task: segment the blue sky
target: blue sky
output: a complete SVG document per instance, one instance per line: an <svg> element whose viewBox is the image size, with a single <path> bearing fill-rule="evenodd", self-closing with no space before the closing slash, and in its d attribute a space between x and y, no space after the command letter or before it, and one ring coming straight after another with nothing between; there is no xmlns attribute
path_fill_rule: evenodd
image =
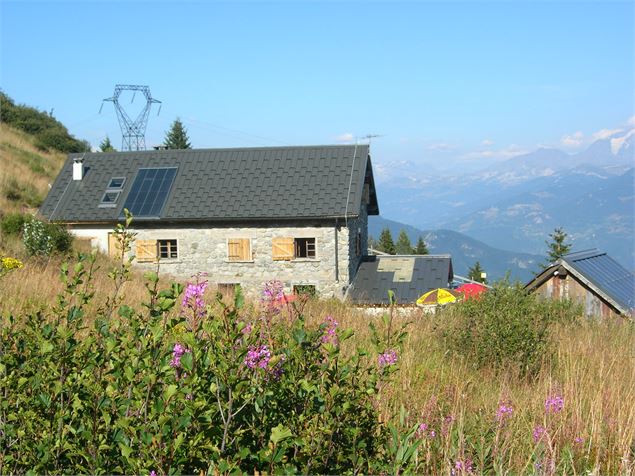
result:
<svg viewBox="0 0 635 476"><path fill-rule="evenodd" d="M148 84L154 96L163 102L160 115L151 112L146 138L149 145L162 142L166 129L177 116L184 120L194 147L218 147L336 143L371 134L382 134L372 142L373 159L378 163L405 160L440 168L459 167L467 169L482 166L546 144L573 152L586 146L600 130L624 127L635 113L634 2L443 2L351 2L253 3L185 2L61 2L1 1L0 87L17 101L51 111L77 136L97 145L108 134L117 147L122 139L112 104L107 103L98 115L101 100L112 95L115 83ZM137 102L127 107L134 114Z"/></svg>

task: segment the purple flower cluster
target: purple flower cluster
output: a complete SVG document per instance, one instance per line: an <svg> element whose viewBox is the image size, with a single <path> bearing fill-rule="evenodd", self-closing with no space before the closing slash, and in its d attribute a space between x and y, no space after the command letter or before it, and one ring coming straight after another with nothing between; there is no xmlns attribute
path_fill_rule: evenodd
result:
<svg viewBox="0 0 635 476"><path fill-rule="evenodd" d="M473 470L473 463L471 459L468 458L464 460L459 460L455 461L454 467L452 468L451 473L453 476L455 475L472 474Z"/></svg>
<svg viewBox="0 0 635 476"><path fill-rule="evenodd" d="M428 428L430 427L425 423L421 423L416 431L416 436L420 438L433 438L436 436L436 432L432 429Z"/></svg>
<svg viewBox="0 0 635 476"><path fill-rule="evenodd" d="M388 366L391 366L396 364L398 360L398 353L394 350L388 350L378 356L378 366L381 368Z"/></svg>
<svg viewBox="0 0 635 476"><path fill-rule="evenodd" d="M497 410L496 414L496 418L497 422L501 425L505 423L505 421L513 415L513 408L509 402L501 402Z"/></svg>
<svg viewBox="0 0 635 476"><path fill-rule="evenodd" d="M200 281L197 274L197 281L193 283L188 282L185 291L182 301L182 307L193 310L197 317L199 317L204 314L204 307L205 305L203 296L208 285L208 281L206 280Z"/></svg>
<svg viewBox="0 0 635 476"><path fill-rule="evenodd" d="M545 401L545 413L558 413L563 410L564 406L564 400L562 396L558 395L548 397Z"/></svg>
<svg viewBox="0 0 635 476"><path fill-rule="evenodd" d="M321 339L323 343L329 343L335 346L339 345L338 344L338 338L336 333L336 329L339 323L331 316L327 316L325 321L326 327L323 335Z"/></svg>
<svg viewBox="0 0 635 476"><path fill-rule="evenodd" d="M177 342L174 346L172 353L172 359L170 362L170 366L174 368L180 368L181 364L180 359L186 352L190 352L190 350L186 348L182 345Z"/></svg>
<svg viewBox="0 0 635 476"><path fill-rule="evenodd" d="M537 443L544 438L547 433L547 431L545 427L538 425L534 428L532 435L534 443Z"/></svg>
<svg viewBox="0 0 635 476"><path fill-rule="evenodd" d="M271 353L266 345L262 345L260 346L250 346L246 356L244 360L244 365L251 369L260 368L265 370L268 366L269 362L271 358Z"/></svg>
<svg viewBox="0 0 635 476"><path fill-rule="evenodd" d="M284 305L285 299L283 283L277 280L273 280L265 283L262 294L261 301L269 313L274 314L279 313L282 306Z"/></svg>
<svg viewBox="0 0 635 476"><path fill-rule="evenodd" d="M447 436L449 433L451 427L455 420L455 418L453 415L449 415L444 418L444 419L442 423L442 427L441 429L443 436Z"/></svg>
<svg viewBox="0 0 635 476"><path fill-rule="evenodd" d="M576 437L574 440L574 446L582 446L584 443L584 438L580 437Z"/></svg>

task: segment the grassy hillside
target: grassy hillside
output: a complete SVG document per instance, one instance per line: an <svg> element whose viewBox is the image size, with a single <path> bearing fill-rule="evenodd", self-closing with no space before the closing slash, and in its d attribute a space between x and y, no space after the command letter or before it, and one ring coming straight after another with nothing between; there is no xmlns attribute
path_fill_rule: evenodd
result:
<svg viewBox="0 0 635 476"><path fill-rule="evenodd" d="M54 180L62 166L65 159L65 154L57 151L42 151L35 146L35 137L8 126L4 123L0 123L0 215L13 212L35 211L40 205L48 192L49 186Z"/></svg>

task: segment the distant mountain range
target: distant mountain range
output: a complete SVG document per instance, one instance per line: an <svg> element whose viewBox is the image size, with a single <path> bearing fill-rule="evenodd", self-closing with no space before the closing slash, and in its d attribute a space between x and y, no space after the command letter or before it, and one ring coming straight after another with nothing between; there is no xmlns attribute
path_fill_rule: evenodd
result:
<svg viewBox="0 0 635 476"><path fill-rule="evenodd" d="M596 247L603 250L629 269L635 270L635 200L634 151L635 129L620 132L595 142L579 154L568 154L556 149L541 148L531 153L518 156L475 173L460 175L440 175L409 173L406 167L393 171L388 180L381 184L380 207L383 216L424 229L454 230L486 243L493 247L533 254L544 254L549 234L557 227L563 227L569 235L574 251Z"/></svg>
<svg viewBox="0 0 635 476"><path fill-rule="evenodd" d="M413 244L418 240L419 236L423 237L431 254L451 254L455 274L466 277L468 273L468 269L478 261L486 272L490 281L501 279L508 273L512 281L518 280L524 283L529 281L544 260L544 256L508 251L494 248L461 233L449 230L421 230L409 225L384 218L380 216L370 216L369 221L369 234L376 239L384 228L389 228L395 241L400 231L405 230Z"/></svg>

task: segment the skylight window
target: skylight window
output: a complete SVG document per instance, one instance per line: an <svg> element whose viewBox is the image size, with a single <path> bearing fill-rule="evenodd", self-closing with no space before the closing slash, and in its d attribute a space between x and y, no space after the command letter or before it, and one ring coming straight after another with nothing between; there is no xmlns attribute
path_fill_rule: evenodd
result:
<svg viewBox="0 0 635 476"><path fill-rule="evenodd" d="M121 192L119 191L107 191L103 196L100 203L99 207L105 208L114 207L116 206L116 202Z"/></svg>
<svg viewBox="0 0 635 476"><path fill-rule="evenodd" d="M114 177L116 178L111 178L111 179L107 188L109 190L119 190L123 189L123 186L125 182L125 177Z"/></svg>
<svg viewBox="0 0 635 476"><path fill-rule="evenodd" d="M167 168L143 168L139 170L124 204L124 208L129 210L132 215L138 218L159 218L168 196L177 171L176 167Z"/></svg>

